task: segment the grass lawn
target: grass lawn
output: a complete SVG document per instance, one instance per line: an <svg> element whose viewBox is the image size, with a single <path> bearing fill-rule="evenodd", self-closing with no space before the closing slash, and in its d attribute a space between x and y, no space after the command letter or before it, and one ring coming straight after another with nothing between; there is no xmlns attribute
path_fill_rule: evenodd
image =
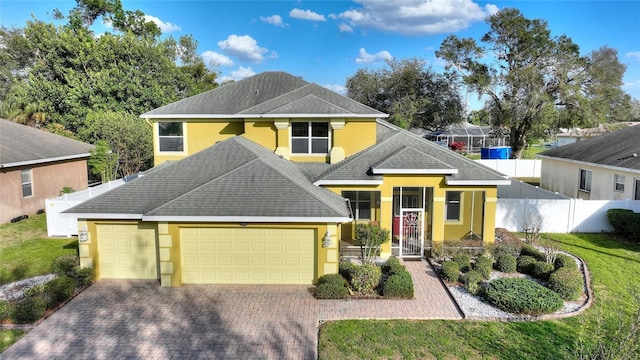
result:
<svg viewBox="0 0 640 360"><path fill-rule="evenodd" d="M3 351L18 340L18 339L24 335L24 331L20 330L0 330L0 353Z"/></svg>
<svg viewBox="0 0 640 360"><path fill-rule="evenodd" d="M561 320L509 323L482 321L396 321L352 320L325 323L320 329L318 350L320 359L365 359L370 358L407 359L559 359L579 357L581 339L587 345L594 341L596 324L600 321L602 325L602 333L613 339L621 325L629 321L639 306L632 295L640 293L640 245L617 240L608 234L555 234L550 235L560 242L562 248L584 259L591 273L596 299L593 306L580 316Z"/></svg>
<svg viewBox="0 0 640 360"><path fill-rule="evenodd" d="M45 214L32 216L19 222L0 225L0 284L8 283L19 280L50 273L50 264L56 257L68 254L77 254L77 240L72 238L47 238Z"/></svg>

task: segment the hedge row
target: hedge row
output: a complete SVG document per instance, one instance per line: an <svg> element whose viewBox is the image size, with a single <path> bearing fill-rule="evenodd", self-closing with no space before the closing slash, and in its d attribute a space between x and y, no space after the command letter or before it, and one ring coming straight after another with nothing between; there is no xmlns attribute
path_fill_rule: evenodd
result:
<svg viewBox="0 0 640 360"><path fill-rule="evenodd" d="M640 241L640 213L635 213L631 210L625 209L609 209L607 212L607 217L615 232L624 236L634 241Z"/></svg>

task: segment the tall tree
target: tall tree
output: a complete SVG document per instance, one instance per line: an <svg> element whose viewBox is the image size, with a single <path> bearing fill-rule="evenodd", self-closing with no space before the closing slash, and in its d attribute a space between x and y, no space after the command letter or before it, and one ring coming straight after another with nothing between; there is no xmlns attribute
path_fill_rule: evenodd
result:
<svg viewBox="0 0 640 360"><path fill-rule="evenodd" d="M569 126L576 124L586 125L607 119L623 120L628 112L629 97L620 88L625 67L618 60L615 50L603 48L594 52L589 56L580 56L579 47L566 35L552 37L546 21L540 19L528 20L516 9L507 8L487 18L490 29L480 40L486 45L480 47L473 38L461 39L452 35L444 40L436 55L447 61L447 69L455 68L466 85L480 96L488 96L488 110L495 126L509 128L513 157L519 157L527 142L527 136L543 134L550 129L557 129L560 125Z"/></svg>
<svg viewBox="0 0 640 360"><path fill-rule="evenodd" d="M438 74L428 67L423 59L414 58L401 60L388 60L385 68L374 70L359 69L352 77L347 78L347 96L383 112L390 114L390 122L404 128L417 127L435 130L452 123L461 122L463 109L461 98L455 86L455 82L451 74Z"/></svg>

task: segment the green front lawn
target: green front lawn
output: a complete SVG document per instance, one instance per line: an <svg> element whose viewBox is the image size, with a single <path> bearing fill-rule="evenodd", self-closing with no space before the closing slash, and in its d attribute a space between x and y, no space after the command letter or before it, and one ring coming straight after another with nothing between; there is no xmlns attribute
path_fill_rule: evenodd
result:
<svg viewBox="0 0 640 360"><path fill-rule="evenodd" d="M17 341L17 340L21 337L26 333L22 330L0 330L0 353Z"/></svg>
<svg viewBox="0 0 640 360"><path fill-rule="evenodd" d="M72 238L47 238L46 225L46 218L44 214L32 216L19 222L0 225L0 285L40 275L50 274L51 270L50 264L57 257L69 254L77 254L77 240Z"/></svg>
<svg viewBox="0 0 640 360"><path fill-rule="evenodd" d="M545 359L578 358L581 352L586 358L586 350L580 350L581 341L586 346L595 341L598 333L595 329L598 322L602 324L600 333L609 339L620 338L616 331L631 318L640 305L635 301L633 295L640 293L640 246L619 240L607 234L555 234L551 236L559 241L563 249L583 258L590 270L596 298L593 306L580 316L561 320L511 323L481 321L408 321L398 320L388 321L354 320L325 323L319 331L319 359L363 359L367 358L412 359Z"/></svg>

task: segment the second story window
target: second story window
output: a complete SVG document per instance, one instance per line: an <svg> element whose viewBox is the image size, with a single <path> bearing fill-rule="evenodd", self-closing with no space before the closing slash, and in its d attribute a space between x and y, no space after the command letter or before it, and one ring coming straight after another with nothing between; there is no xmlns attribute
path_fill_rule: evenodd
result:
<svg viewBox="0 0 640 360"><path fill-rule="evenodd" d="M183 122L159 122L158 125L159 147L159 152L184 152L184 139Z"/></svg>
<svg viewBox="0 0 640 360"><path fill-rule="evenodd" d="M297 154L327 154L329 151L329 123L325 122L292 122L291 127L291 133L292 153Z"/></svg>

